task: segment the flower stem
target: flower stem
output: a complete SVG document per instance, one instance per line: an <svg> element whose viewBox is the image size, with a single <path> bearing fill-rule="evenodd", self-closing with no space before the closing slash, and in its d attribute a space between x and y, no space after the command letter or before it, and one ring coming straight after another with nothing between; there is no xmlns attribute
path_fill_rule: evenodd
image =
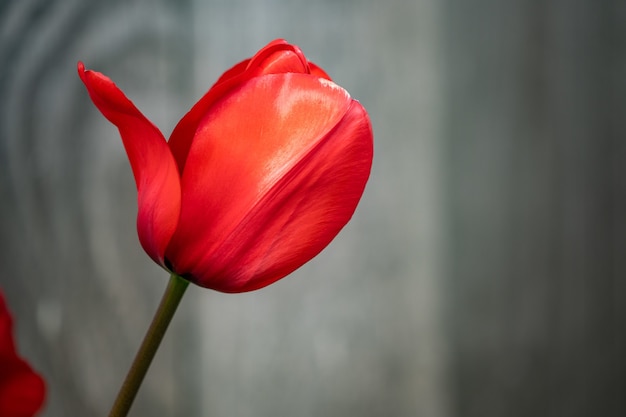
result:
<svg viewBox="0 0 626 417"><path fill-rule="evenodd" d="M156 313L132 364L130 369L114 403L110 412L109 417L126 417L131 406L159 346L167 328L190 281L188 281L173 273L172 272L169 282Z"/></svg>

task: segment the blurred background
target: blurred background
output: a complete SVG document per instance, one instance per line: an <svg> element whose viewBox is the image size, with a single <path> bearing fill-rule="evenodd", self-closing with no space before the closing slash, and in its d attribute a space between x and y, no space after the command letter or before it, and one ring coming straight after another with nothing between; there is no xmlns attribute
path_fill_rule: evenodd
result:
<svg viewBox="0 0 626 417"><path fill-rule="evenodd" d="M321 255L284 280L252 294L227 295L195 287L189 288L130 414L138 416L398 416L451 417L626 416L626 5L623 1L453 0L213 0L92 1L78 0L3 0L0 4L0 283L15 316L19 349L48 380L49 394L43 416L106 416L169 278L143 253L135 233L136 190L117 130L93 107L76 73L77 60L110 76L165 135L223 71L279 36L297 45L369 110L375 133L375 160L370 182L353 220Z"/></svg>

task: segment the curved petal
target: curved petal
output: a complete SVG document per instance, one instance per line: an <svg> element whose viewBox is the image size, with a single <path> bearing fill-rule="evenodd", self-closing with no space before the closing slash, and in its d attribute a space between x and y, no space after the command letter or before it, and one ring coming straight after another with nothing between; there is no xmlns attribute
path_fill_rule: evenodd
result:
<svg viewBox="0 0 626 417"><path fill-rule="evenodd" d="M324 78L328 80L332 80L330 76L320 67L314 63L313 62L309 62L309 69L311 74L317 76L321 78Z"/></svg>
<svg viewBox="0 0 626 417"><path fill-rule="evenodd" d="M290 44L283 40L277 40L272 42L258 52L250 61L246 70L250 76L255 76L268 74L291 73L309 73L308 63L303 53L297 46Z"/></svg>
<svg viewBox="0 0 626 417"><path fill-rule="evenodd" d="M304 55L297 46L289 44L280 38L271 42L263 48L253 57L237 64L225 72L211 88L178 123L171 135L168 143L177 163L180 172L183 172L190 146L199 123L213 104L230 90L251 78L262 75L293 72L298 73L308 73L310 69Z"/></svg>
<svg viewBox="0 0 626 417"><path fill-rule="evenodd" d="M346 91L329 81L305 74L276 74L251 79L218 102L201 124L191 147L182 180L183 197L180 223L166 254L175 270L199 285L226 292L241 292L260 288L288 274L316 255L328 244L351 217L361 196L371 168L372 150L372 133L368 117L362 107L350 98Z"/></svg>
<svg viewBox="0 0 626 417"><path fill-rule="evenodd" d="M252 57L242 61L223 73L220 77L214 84L214 86L234 77L239 75L252 67L253 71L259 68L268 67L274 67L269 71L264 72L267 73L294 72L306 72L306 59L300 49L294 45L290 45L284 39L277 39L272 41L260 50ZM296 57L298 59L292 61L291 65L276 66L274 61L278 61L285 60L281 56L281 52L293 52L290 58Z"/></svg>
<svg viewBox="0 0 626 417"><path fill-rule="evenodd" d="M144 249L153 260L164 266L164 252L175 230L180 212L180 179L174 159L162 134L134 105L109 78L98 72L85 70L83 63L78 63L78 74L86 87L93 102L105 117L118 128L132 168L138 192L138 207L137 228L140 241Z"/></svg>

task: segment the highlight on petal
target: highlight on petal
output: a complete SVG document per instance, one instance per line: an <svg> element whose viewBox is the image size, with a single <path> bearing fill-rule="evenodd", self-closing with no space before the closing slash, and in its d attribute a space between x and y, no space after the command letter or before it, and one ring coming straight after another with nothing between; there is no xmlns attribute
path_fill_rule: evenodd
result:
<svg viewBox="0 0 626 417"><path fill-rule="evenodd" d="M318 76L329 79L328 75L316 65L308 63L303 53L297 46L289 44L284 40L278 39L269 43L252 57L237 64L225 72L211 88L192 108L179 122L172 133L168 143L182 174L191 143L199 124L214 103L235 87L254 77L271 74L288 73L308 73L312 71Z"/></svg>
<svg viewBox="0 0 626 417"><path fill-rule="evenodd" d="M263 287L293 271L321 251L334 237L351 217L359 200L370 172L372 155L372 132L367 115L360 105L349 97L346 91L330 81L306 74L288 73L252 78L219 100L201 122L191 145L182 179L183 198L180 224L165 254L176 270L199 285L226 292L243 292Z"/></svg>
<svg viewBox="0 0 626 417"><path fill-rule="evenodd" d="M13 337L13 321L3 295L0 290L0 415L8 417L33 417L41 408L45 400L46 390L45 382L31 367L25 360L18 355Z"/></svg>
<svg viewBox="0 0 626 417"><path fill-rule="evenodd" d="M154 261L164 266L164 252L176 228L180 211L180 178L176 164L165 139L157 127L148 120L109 78L98 72L86 70L83 64L79 62L78 67L79 76L85 85L93 102L105 117L118 128L132 168L138 192L138 209L137 224L139 239L144 249Z"/></svg>

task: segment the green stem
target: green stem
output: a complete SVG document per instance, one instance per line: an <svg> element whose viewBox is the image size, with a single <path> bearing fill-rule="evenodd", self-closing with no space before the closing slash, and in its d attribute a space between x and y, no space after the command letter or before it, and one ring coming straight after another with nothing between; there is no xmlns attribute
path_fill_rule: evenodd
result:
<svg viewBox="0 0 626 417"><path fill-rule="evenodd" d="M124 382L112 407L109 417L126 417L131 406L158 348L168 326L189 283L190 282L173 273L171 277L160 304L156 313L133 362Z"/></svg>

